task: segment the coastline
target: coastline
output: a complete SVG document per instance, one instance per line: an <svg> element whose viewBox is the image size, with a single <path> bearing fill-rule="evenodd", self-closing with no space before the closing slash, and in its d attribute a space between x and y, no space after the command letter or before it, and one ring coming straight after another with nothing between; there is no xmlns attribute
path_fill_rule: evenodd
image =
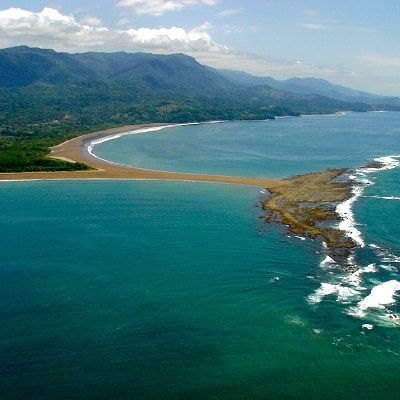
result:
<svg viewBox="0 0 400 400"><path fill-rule="evenodd" d="M284 186L276 186L270 189L271 195L262 205L263 209L267 212L266 222L277 222L288 226L290 233L313 239L319 236L324 241L331 257L347 258L351 249L356 247L356 243L341 226L335 227L333 223L342 219L335 205L341 204L353 197L352 190L353 182L349 180L341 181L336 180L349 171L343 167L324 171L300 175L287 179Z"/></svg>
<svg viewBox="0 0 400 400"><path fill-rule="evenodd" d="M114 135L147 128L164 127L171 124L149 124L131 125L94 132L71 139L58 145L52 147L49 157L57 158L71 162L80 162L86 164L93 169L86 171L71 171L37 172L0 173L0 181L25 180L95 179L121 179L168 180L191 181L237 184L262 187L267 187L276 185L280 180L264 178L254 178L235 176L214 175L163 171L129 167L105 161L91 155L87 147L94 141Z"/></svg>
<svg viewBox="0 0 400 400"><path fill-rule="evenodd" d="M351 181L337 182L333 181L346 172L346 169L337 169L305 174L283 179L257 178L238 176L231 176L173 172L138 168L121 165L103 160L91 154L91 146L95 142L112 136L145 129L158 128L162 129L172 124L142 124L140 125L131 125L94 132L74 138L52 147L49 157L61 159L71 162L80 162L86 164L93 169L87 171L0 173L0 181L31 180L51 180L100 179L109 180L113 179L124 180L168 180L246 185L260 187L268 190L269 196L262 204L262 208L266 211L267 215L265 219L267 223L278 222L288 226L291 232L312 238L319 236L325 241L331 250L347 251L355 245L353 241L345 235L344 231L337 228L329 227L333 220L340 218L331 208L332 204L342 202L350 198L351 186Z"/></svg>

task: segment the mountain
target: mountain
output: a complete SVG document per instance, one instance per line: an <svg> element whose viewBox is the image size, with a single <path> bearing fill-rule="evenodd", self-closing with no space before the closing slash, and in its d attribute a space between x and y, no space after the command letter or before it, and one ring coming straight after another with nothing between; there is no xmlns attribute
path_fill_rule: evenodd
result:
<svg viewBox="0 0 400 400"><path fill-rule="evenodd" d="M308 78L293 78L286 80L276 80L271 77L261 77L252 75L244 72L231 70L222 69L220 70L214 70L233 83L239 84L248 87L252 87L262 85L268 85L273 88L285 91L301 94L316 94L341 101L350 102L359 102L368 104L377 109L392 110L398 108L400 111L400 97L394 97L382 96L363 91L356 90L343 86L333 84L324 79Z"/></svg>
<svg viewBox="0 0 400 400"><path fill-rule="evenodd" d="M40 123L63 119L66 115L70 121L76 121L76 127L97 124L109 124L132 123L147 121L174 122L184 122L217 119L260 119L271 118L277 115L297 115L303 113L324 113L348 110L365 111L371 109L366 104L350 103L316 94L289 93L260 82L258 86L244 86L199 63L193 58L183 54L161 55L142 53L100 53L92 52L73 54L56 52L52 50L21 46L0 50L0 105L3 112L2 122L9 125L15 122Z"/></svg>
<svg viewBox="0 0 400 400"><path fill-rule="evenodd" d="M155 89L179 91L186 90L199 90L231 88L236 86L218 74L208 70L202 66L193 58L182 54L164 55L157 55L142 53L93 53L95 52L73 54L63 53L57 53L53 50L47 50L21 46L0 51L0 87L15 87L28 86L39 82L55 85L84 82L119 82L123 81Z"/></svg>
<svg viewBox="0 0 400 400"><path fill-rule="evenodd" d="M314 110L318 110L318 102L325 105L319 110L324 113L330 100L317 98L321 93L300 93L294 90L287 94L282 88L274 87L270 79L251 77L255 84L241 85L233 79L200 64L193 58L183 54L159 55L144 53L97 53L93 52L73 54L57 52L50 50L20 46L12 48L0 50L0 88L35 88L39 89L60 87L69 88L80 84L82 92L87 88L108 86L113 93L117 89L120 95L128 90L132 91L128 98L134 93L156 98L198 98L213 97L232 101L243 104L258 103L268 107L275 106L291 109L295 112L306 112L301 105L305 102L310 104ZM332 109L353 108L353 106L333 101L331 105Z"/></svg>

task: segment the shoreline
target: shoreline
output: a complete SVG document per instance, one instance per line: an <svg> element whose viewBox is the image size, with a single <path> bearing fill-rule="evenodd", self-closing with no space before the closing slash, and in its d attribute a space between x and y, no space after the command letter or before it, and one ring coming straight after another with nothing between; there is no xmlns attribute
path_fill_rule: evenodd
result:
<svg viewBox="0 0 400 400"><path fill-rule="evenodd" d="M49 157L56 158L72 162L79 162L87 164L92 170L82 171L0 173L0 181L37 180L79 180L83 179L106 180L165 180L245 185L259 187L265 189L269 192L269 197L262 202L262 208L266 213L265 222L276 222L286 225L291 232L310 238L321 237L332 251L341 253L349 251L355 244L342 230L327 226L340 217L332 209L332 203L339 203L351 198L352 181L336 182L334 180L348 171L345 169L334 169L295 176L287 178L254 178L250 177L186 173L146 169L126 166L110 162L97 157L91 153L90 149L94 142L112 136L145 129L158 128L162 129L174 124L153 124L130 125L93 132L74 138L52 147Z"/></svg>
<svg viewBox="0 0 400 400"><path fill-rule="evenodd" d="M252 178L246 177L204 174L173 172L147 169L125 166L102 160L90 154L88 147L93 141L115 135L147 128L165 127L173 124L159 124L153 123L151 124L129 125L121 127L108 129L101 131L97 131L74 138L52 147L49 157L56 158L72 162L79 162L87 164L93 170L83 171L28 172L8 173L0 173L0 181L31 180L90 179L118 179L165 180L193 181L236 184L263 187L273 186L281 180L264 178Z"/></svg>
<svg viewBox="0 0 400 400"><path fill-rule="evenodd" d="M289 178L284 186L276 186L271 189L271 196L262 203L262 208L267 214L266 219L268 223L276 222L287 226L290 233L312 239L320 238L325 242L328 254L332 258L347 259L352 248L357 246L356 241L340 226L334 227L336 221L341 221L342 217L337 209L337 205L350 200L353 196L353 186L354 182L348 179L342 181L338 179L350 170L343 168L338 168L319 172L305 174Z"/></svg>

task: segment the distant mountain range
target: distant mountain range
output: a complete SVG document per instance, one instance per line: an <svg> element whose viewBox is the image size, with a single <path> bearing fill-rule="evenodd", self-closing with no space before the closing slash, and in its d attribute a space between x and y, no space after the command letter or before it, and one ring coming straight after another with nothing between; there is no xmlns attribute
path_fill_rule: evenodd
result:
<svg viewBox="0 0 400 400"><path fill-rule="evenodd" d="M400 97L394 97L382 96L362 91L352 89L344 86L332 84L326 80L313 78L293 78L286 80L277 80L271 77L265 77L255 76L244 72L224 69L216 70L216 71L232 82L248 87L267 85L273 88L289 92L301 94L316 94L338 100L348 102L361 102L371 105L376 108L391 109L400 107Z"/></svg>

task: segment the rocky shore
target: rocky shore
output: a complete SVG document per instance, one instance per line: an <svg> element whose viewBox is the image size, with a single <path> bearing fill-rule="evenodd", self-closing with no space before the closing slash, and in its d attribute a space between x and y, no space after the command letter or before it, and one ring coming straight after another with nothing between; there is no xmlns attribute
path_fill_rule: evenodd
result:
<svg viewBox="0 0 400 400"><path fill-rule="evenodd" d="M334 226L339 217L335 205L348 199L351 195L352 182L345 180L337 180L348 170L344 169L332 169L326 171L311 173L297 176L283 180L283 184L268 188L270 195L262 206L267 214L266 219L268 223L277 222L287 225L290 232L306 237L313 238L320 237L326 244L332 255L346 255L351 248L355 247L355 242L342 231Z"/></svg>

